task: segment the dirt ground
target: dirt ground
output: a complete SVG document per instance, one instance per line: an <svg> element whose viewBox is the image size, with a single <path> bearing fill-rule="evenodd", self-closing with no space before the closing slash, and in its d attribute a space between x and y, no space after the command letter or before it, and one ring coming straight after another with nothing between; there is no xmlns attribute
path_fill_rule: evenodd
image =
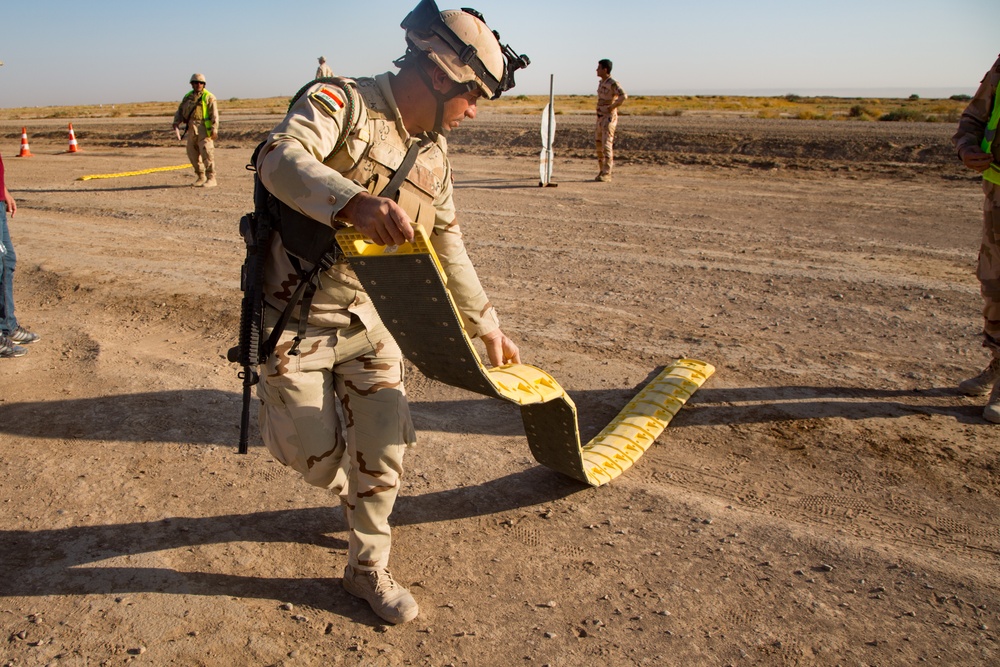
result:
<svg viewBox="0 0 1000 667"><path fill-rule="evenodd" d="M955 384L984 367L975 261L981 227L979 183L953 158L950 125L757 120L734 117L622 118L615 182L595 184L589 118L559 117L555 188L538 188L537 120L483 113L451 137L458 206L473 260L524 360L554 374L577 404L585 440L604 426L658 367L684 356L711 362L718 370L635 466L604 488L587 488L533 462L516 407L435 383L412 371L407 382L420 442L410 453L394 521L393 571L422 605L417 621L392 628L340 588L347 533L337 503L273 461L255 434L249 455L237 455L241 381L223 355L235 341L242 253L236 223L250 205L249 152L274 118L223 118L217 190L190 189L190 169L106 180L75 180L83 175L180 165L186 160L165 118L73 122L82 153L66 154L65 120L0 123L8 184L21 206L11 225L18 256L16 297L19 320L43 336L24 358L0 361L0 665L33 665L994 665L1000 663L1000 428L981 420L982 400L957 396ZM27 124L34 158L16 158L21 125Z"/></svg>

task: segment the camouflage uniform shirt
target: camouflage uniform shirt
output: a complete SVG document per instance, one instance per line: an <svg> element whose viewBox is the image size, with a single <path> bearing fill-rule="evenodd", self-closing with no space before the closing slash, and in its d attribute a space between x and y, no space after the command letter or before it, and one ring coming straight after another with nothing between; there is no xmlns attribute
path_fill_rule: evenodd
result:
<svg viewBox="0 0 1000 667"><path fill-rule="evenodd" d="M340 228L338 213L353 196L366 191L376 194L384 187L413 142L424 142L416 162L400 189L398 202L415 222L424 226L445 270L448 285L470 336L483 335L499 329L499 319L487 298L466 251L453 200L452 173L444 137L409 136L390 89L391 74L358 80L356 92L345 90L349 85L316 84L307 90L271 134L257 161L258 173L265 187L284 203L315 220ZM353 315L371 329L379 320L368 296L345 259L320 275L320 284L307 317L310 325L329 327L347 327ZM266 303L283 311L299 279L276 234L265 274ZM345 122L350 131L342 147L337 148Z"/></svg>
<svg viewBox="0 0 1000 667"><path fill-rule="evenodd" d="M617 109L611 109L611 105L616 97L625 95L625 92L615 79L608 77L600 82L597 91L597 104L596 111L598 116L617 115Z"/></svg>

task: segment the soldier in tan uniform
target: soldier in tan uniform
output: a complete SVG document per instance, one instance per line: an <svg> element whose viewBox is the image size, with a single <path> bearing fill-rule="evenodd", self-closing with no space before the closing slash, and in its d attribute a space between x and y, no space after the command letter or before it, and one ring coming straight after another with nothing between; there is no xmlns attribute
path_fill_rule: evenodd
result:
<svg viewBox="0 0 1000 667"><path fill-rule="evenodd" d="M475 10L439 11L433 0L424 0L404 19L408 49L396 63L401 71L337 84L314 84L305 91L265 142L257 161L258 176L268 191L293 210L332 227L352 225L379 244L398 244L413 239L413 224L424 225L440 258L468 334L483 340L491 364L519 363L519 348L502 332L496 310L489 301L466 252L453 198L453 177L444 134L476 116L478 98L495 97L514 84L508 53ZM351 534L343 584L348 593L367 600L375 612L389 623L402 623L417 617L418 607L410 592L398 584L387 569L390 550L389 516L399 490L404 450L416 442L403 384L403 357L348 263L342 259L320 275L319 286L306 313L298 306L261 373L258 395L261 400L260 427L266 447L279 461L299 472L308 483L330 489L339 496ZM276 234L265 271L266 326L273 327L303 275ZM414 146L418 156L395 200L377 196ZM469 61L458 58L460 50L474 55Z"/></svg>
<svg viewBox="0 0 1000 667"><path fill-rule="evenodd" d="M615 79L611 78L612 62L607 59L601 59L597 67L597 76L601 79L597 91L597 102L596 145L599 163L599 173L595 179L597 181L610 181L613 164L613 149L614 137L618 119L618 109L627 99L626 93Z"/></svg>
<svg viewBox="0 0 1000 667"><path fill-rule="evenodd" d="M327 78L333 78L334 73L327 63L327 62L324 56L320 56L318 59L318 65L314 79Z"/></svg>
<svg viewBox="0 0 1000 667"><path fill-rule="evenodd" d="M203 74L194 73L189 81L193 89L185 95L178 107L173 120L173 128L178 131L182 124L187 137L187 154L196 174L195 187L217 187L214 160L214 142L218 135L219 115L215 96L206 89L206 80Z"/></svg>
<svg viewBox="0 0 1000 667"><path fill-rule="evenodd" d="M980 374L961 383L958 388L967 395L990 395L982 416L993 423L1000 423L1000 165L1000 143L995 140L997 127L1000 122L1000 98L997 93L1000 80L1000 57L982 80L976 93L962 115L953 142L965 166L983 175L984 205L984 219L983 234L978 260L977 276L980 282L983 300L984 334L983 344L992 354L992 361Z"/></svg>

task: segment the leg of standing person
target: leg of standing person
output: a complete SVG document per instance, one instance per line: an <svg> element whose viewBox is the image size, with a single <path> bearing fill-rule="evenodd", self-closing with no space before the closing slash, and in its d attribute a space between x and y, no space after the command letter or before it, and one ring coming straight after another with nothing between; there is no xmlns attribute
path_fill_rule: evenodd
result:
<svg viewBox="0 0 1000 667"><path fill-rule="evenodd" d="M188 129L186 149L188 158L196 174L196 180L193 184L194 187L201 187L205 184L206 180L204 165L201 160L201 152L199 146L199 135L198 128L192 124Z"/></svg>
<svg viewBox="0 0 1000 667"><path fill-rule="evenodd" d="M3 249L0 253L0 358L7 358L26 355L27 350L10 339L6 333L17 330L18 325L14 312L13 287L13 276L16 263L16 256L9 232L6 210L4 204L0 200L0 245Z"/></svg>
<svg viewBox="0 0 1000 667"><path fill-rule="evenodd" d="M610 180L614 162L613 149L615 133L617 124L617 116L613 113L608 120L604 138L605 172Z"/></svg>
<svg viewBox="0 0 1000 667"><path fill-rule="evenodd" d="M294 333L286 330L265 369L258 391L261 401L260 428L268 449L281 462L300 472L308 483L329 488L340 496L349 530L349 551L343 586L353 595L365 599L380 617L395 624L412 620L419 610L409 591L395 583L387 569L392 538L388 519L398 493L404 450L416 441L402 382L402 354L383 326L368 332L359 323L344 330L310 328L300 346L300 355L288 355ZM342 430L333 403L339 397L345 422Z"/></svg>
<svg viewBox="0 0 1000 667"><path fill-rule="evenodd" d="M200 154L205 167L205 175L206 181L203 187L213 187L217 186L215 171L214 156L214 141L210 135L206 133L206 135L200 143Z"/></svg>
<svg viewBox="0 0 1000 667"><path fill-rule="evenodd" d="M595 180L600 181L604 180L607 173L607 157L605 152L606 142L607 124L610 117L598 115L597 119L595 133L595 142L599 165L599 172Z"/></svg>
<svg viewBox="0 0 1000 667"><path fill-rule="evenodd" d="M2 200L0 200L0 243L3 247L3 251L0 255L0 262L2 262L2 271L0 271L0 281L2 281L2 290L0 290L0 332L5 333L15 330L18 324L14 313L13 284L14 274L16 263L16 256L13 244L10 236L5 207Z"/></svg>
<svg viewBox="0 0 1000 667"><path fill-rule="evenodd" d="M987 420L1000 422L1000 367L1000 241L1000 187L987 182L983 185L985 191L982 240L978 259L977 272L983 300L983 344L991 353L992 359L989 365L978 375L959 384L959 391L970 396L982 396L992 392L983 415Z"/></svg>
<svg viewBox="0 0 1000 667"><path fill-rule="evenodd" d="M984 335L984 345L992 354L993 358L990 364L979 376L963 383L969 390L979 379L982 389L981 393L992 392L983 413L984 418L995 423L1000 423L1000 186L987 182L983 185L986 192L984 203L984 220L983 237L978 260L977 275L980 281L983 301ZM978 393L973 390L965 393Z"/></svg>

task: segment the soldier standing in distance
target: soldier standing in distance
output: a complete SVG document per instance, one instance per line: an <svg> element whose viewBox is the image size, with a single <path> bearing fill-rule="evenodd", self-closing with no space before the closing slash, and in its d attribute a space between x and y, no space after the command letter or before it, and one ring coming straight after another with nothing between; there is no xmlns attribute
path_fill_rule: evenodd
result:
<svg viewBox="0 0 1000 667"><path fill-rule="evenodd" d="M1000 165L1000 142L995 141L996 131L1000 118L1000 94L997 87L1000 82L1000 57L990 70L985 74L975 95L961 116L957 131L952 140L965 166L983 175L984 205L984 217L983 236L978 259L977 276L980 282L983 301L983 344L992 354L992 361L980 374L961 383L958 389L963 393L974 396L990 395L983 413L985 420L1000 424Z"/></svg>
<svg viewBox="0 0 1000 667"><path fill-rule="evenodd" d="M351 225L380 245L400 244L413 238L413 225L423 225L440 259L468 334L483 339L491 364L520 363L518 348L504 333L467 254L456 215L451 170L444 134L475 116L480 97L495 98L513 85L513 71L528 61L499 44L498 38L475 9L439 11L433 0L424 0L404 20L407 53L395 62L400 71L335 84L317 83L307 88L263 144L256 163L260 181L274 197L299 213L334 228ZM342 257L321 275L320 285L304 313L300 303L261 372L259 422L264 443L277 460L299 472L307 483L330 489L339 496L349 531L349 549L342 585L350 594L366 600L377 615L393 624L415 619L419 607L409 591L397 583L388 569L391 539L388 519L399 491L404 450L416 441L403 384L403 356L347 261ZM275 233L265 268L266 329L274 327L308 266L298 266ZM412 149L417 157L395 200L378 196Z"/></svg>
<svg viewBox="0 0 1000 667"><path fill-rule="evenodd" d="M217 187L215 174L214 155L214 142L218 135L219 115L215 96L206 89L206 80L203 74L194 73L190 81L192 90L186 94L179 105L174 117L173 126L176 131L184 123L187 137L187 154L196 174L195 187Z"/></svg>
<svg viewBox="0 0 1000 667"><path fill-rule="evenodd" d="M597 91L597 102L596 145L599 163L599 173L594 180L605 182L610 181L613 164L613 145L618 116L618 109L627 99L626 93L615 79L611 78L612 62L607 59L601 59L597 67L597 76L601 79Z"/></svg>
<svg viewBox="0 0 1000 667"><path fill-rule="evenodd" d="M330 78L334 76L332 69L329 66L324 56L317 57L319 62L314 79L326 78Z"/></svg>

